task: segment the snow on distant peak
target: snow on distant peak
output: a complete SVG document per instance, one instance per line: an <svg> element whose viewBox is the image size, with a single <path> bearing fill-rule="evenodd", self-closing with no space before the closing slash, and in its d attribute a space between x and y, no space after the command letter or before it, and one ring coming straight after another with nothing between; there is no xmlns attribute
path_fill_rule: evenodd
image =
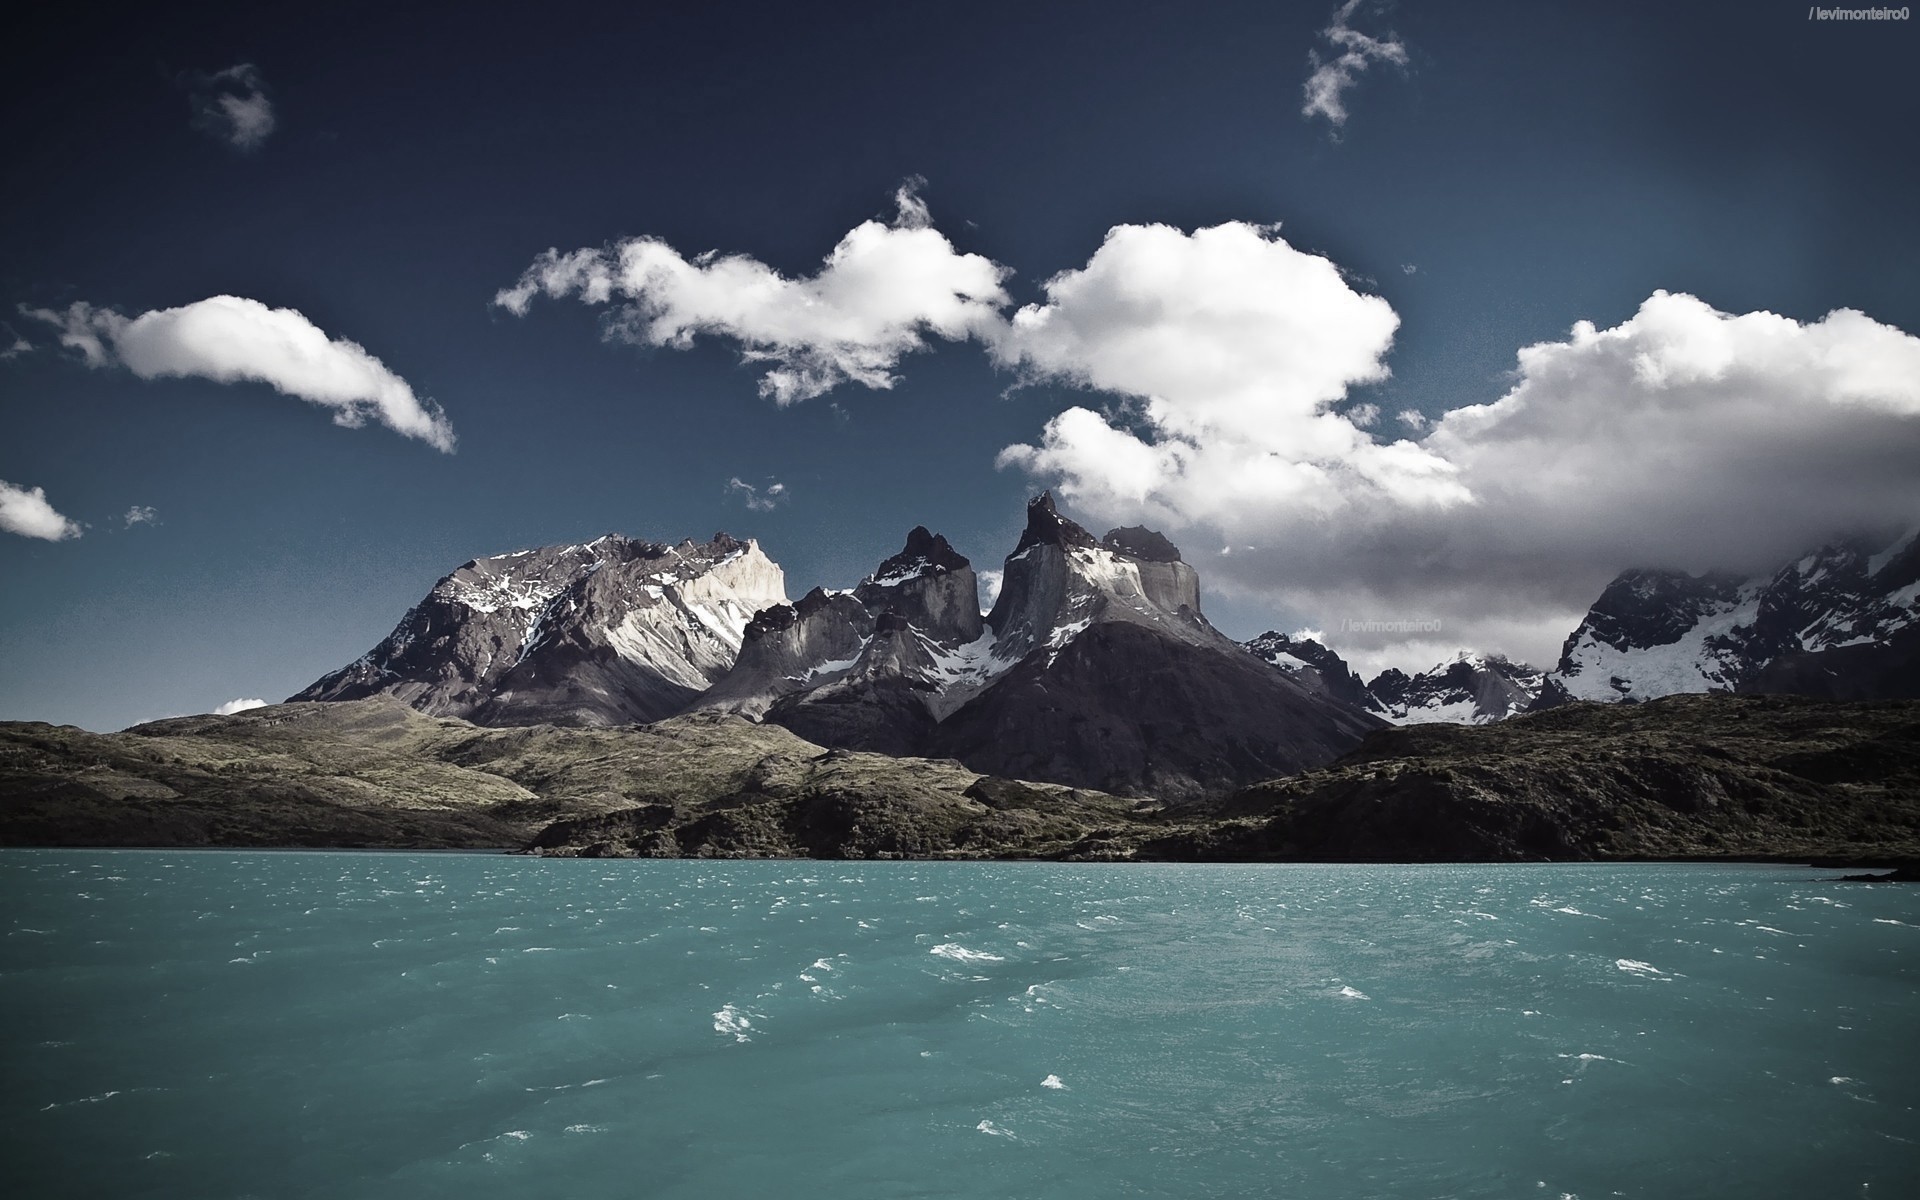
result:
<svg viewBox="0 0 1920 1200"><path fill-rule="evenodd" d="M935 569L934 564L922 560L913 563L901 564L884 574L871 576L865 581L877 586L888 587L895 586L928 574Z"/></svg>
<svg viewBox="0 0 1920 1200"><path fill-rule="evenodd" d="M1886 567L1913 547L1916 541L1920 539L1920 524L1916 524L1886 547L1869 558L1866 567L1866 574L1870 579L1878 576Z"/></svg>

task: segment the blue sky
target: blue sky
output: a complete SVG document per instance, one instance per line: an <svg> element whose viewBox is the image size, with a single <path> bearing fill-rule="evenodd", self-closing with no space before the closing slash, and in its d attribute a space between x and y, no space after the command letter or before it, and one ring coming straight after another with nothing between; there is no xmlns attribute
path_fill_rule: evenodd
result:
<svg viewBox="0 0 1920 1200"><path fill-rule="evenodd" d="M800 591L852 584L923 522L988 568L1013 546L1027 496L1050 485L1087 524L1165 527L1201 569L1209 613L1234 636L1365 619L1443 617L1450 642L1546 658L1601 583L1630 564L1768 566L1823 533L1904 525L1920 513L1920 341L1913 23L1814 23L1795 6L1286 5L1270 3L919 6L514 7L264 13L255 6L51 18L1 51L11 136L0 237L0 481L44 498L0 542L0 717L110 727L252 695L276 700L365 651L442 574L471 556L619 531L668 541L723 530L758 538ZM789 317L655 281L603 305L541 294L519 316L494 301L546 251L603 251L648 239L687 261L714 249L803 284L863 222L888 246L920 228L919 204L953 263L991 263L1002 289L944 334L885 277L847 286L871 327L793 333ZM358 344L380 369L301 358L267 317L268 365L234 366L162 314L224 295L256 307L189 312L212 323L290 309L313 338ZM767 369L841 359L876 353L890 388L849 380L785 405L760 392ZM690 348L604 335L609 314L631 307L684 316ZM1358 52L1336 121L1304 110L1310 78ZM1351 642L1343 648L1368 666L1436 657L1447 645ZM458 443L446 454L421 435L432 401ZM1514 395L1497 417L1447 414Z"/></svg>

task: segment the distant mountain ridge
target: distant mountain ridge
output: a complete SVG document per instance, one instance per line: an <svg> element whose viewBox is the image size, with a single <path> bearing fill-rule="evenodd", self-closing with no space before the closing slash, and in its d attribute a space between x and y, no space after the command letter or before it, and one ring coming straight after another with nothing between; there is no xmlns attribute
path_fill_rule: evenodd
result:
<svg viewBox="0 0 1920 1200"><path fill-rule="evenodd" d="M487 725L616 725L657 720L679 711L730 668L754 613L785 601L784 574L756 545L721 533L708 542L670 546L611 534L581 545L547 547L473 559L442 579L371 652L299 692L292 700L349 700L389 694L430 715L456 717Z"/></svg>
<svg viewBox="0 0 1920 1200"><path fill-rule="evenodd" d="M1131 794L1186 796L1332 759L1379 723L1366 715L1259 668L1201 616L1198 575L1168 539L1144 528L1116 529L1099 538L1058 512L1049 494L1030 503L1024 532L1004 564L1001 589L991 612L981 618L972 564L939 536L917 527L902 548L851 592L812 591L797 604L763 611L747 629L738 661L694 706L751 715L830 747L954 758L979 771Z"/></svg>
<svg viewBox="0 0 1920 1200"><path fill-rule="evenodd" d="M1311 637L1268 632L1243 644L1246 649L1307 686L1396 724L1483 724L1576 701L1635 702L1688 693L1793 694L1833 700L1920 699L1920 527L1888 543L1841 540L1815 550L1769 574L1750 578L1724 572L1692 573L1632 568L1613 579L1567 640L1556 666L1548 672L1498 656L1466 652L1414 676L1391 668L1364 682L1337 653Z"/></svg>
<svg viewBox="0 0 1920 1200"><path fill-rule="evenodd" d="M920 526L858 586L841 592L818 588L789 603L781 572L754 544L727 536L672 547L618 537L474 560L447 577L369 654L302 691L296 700L343 700L390 694L427 713L494 725L614 725L655 721L680 712L716 711L783 726L814 743L838 749L951 758L988 773L1134 795L1197 796L1333 760L1381 723L1378 718L1260 665L1201 615L1199 575L1166 537L1138 526L1096 536L1058 512L1049 494L1032 501L991 612L981 615L977 573L944 537Z"/></svg>
<svg viewBox="0 0 1920 1200"><path fill-rule="evenodd" d="M1540 707L1575 700L1642 700L1685 692L1794 693L1829 699L1879 699L1920 697L1920 527L1882 547L1848 540L1823 546L1765 576L1745 578L1726 573L1696 575L1664 570L1631 570L1614 579L1567 641L1557 665L1544 681Z"/></svg>
<svg viewBox="0 0 1920 1200"><path fill-rule="evenodd" d="M1058 513L1049 494L1031 502L1022 536L1004 564L1001 590L985 622L992 639L984 656L995 678L940 723L926 750L995 774L1060 782L1123 794L1150 794L1173 798L1220 790L1234 780L1294 771L1335 758L1380 724L1378 718L1266 668L1210 625L1200 610L1199 575L1164 536L1139 528L1113 529L1101 539Z"/></svg>
<svg viewBox="0 0 1920 1200"><path fill-rule="evenodd" d="M1920 548L1913 534L1885 547L1836 542L1760 579L1646 570L1624 572L1600 596L1549 673L1494 655L1463 653L1418 675L1389 669L1364 682L1337 653L1311 637L1267 633L1242 645L1225 638L1202 615L1198 574L1167 537L1137 526L1097 536L1061 514L1045 493L1032 501L991 612L980 613L978 573L945 537L919 526L854 589L814 589L790 603L781 570L753 543L726 535L669 545L618 536L475 559L442 579L370 653L303 690L294 700L349 700L386 694L426 713L493 725L625 726L695 711L740 714L833 749L955 759L980 773L1179 801L1331 762L1380 725L1485 724L1579 700L1638 701L1685 691L1800 692L1837 700L1920 695Z"/></svg>
<svg viewBox="0 0 1920 1200"><path fill-rule="evenodd" d="M1464 653L1414 676L1391 667L1365 683L1338 654L1311 637L1287 635L1271 631L1243 644L1247 650L1307 685L1397 725L1432 723L1484 724L1528 711L1537 703L1545 675L1537 669L1499 656Z"/></svg>

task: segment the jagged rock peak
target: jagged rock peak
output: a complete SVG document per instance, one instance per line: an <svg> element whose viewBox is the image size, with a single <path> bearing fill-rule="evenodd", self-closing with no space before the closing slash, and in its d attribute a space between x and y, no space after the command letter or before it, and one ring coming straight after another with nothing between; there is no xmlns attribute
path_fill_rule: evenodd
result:
<svg viewBox="0 0 1920 1200"><path fill-rule="evenodd" d="M1182 562L1180 550L1161 533L1141 526L1114 528L1106 534L1101 543L1105 547L1133 558L1155 562Z"/></svg>
<svg viewBox="0 0 1920 1200"><path fill-rule="evenodd" d="M753 543L721 533L708 543L687 539L673 545L608 534L586 543L540 547L473 559L443 578L371 652L299 693L304 700L348 700L389 694L424 712L502 726L546 722L583 725L619 724L664 716L707 687L731 666L753 613L786 600L783 574Z"/></svg>
<svg viewBox="0 0 1920 1200"><path fill-rule="evenodd" d="M955 551L944 536L930 532L925 526L916 526L908 533L903 550L880 563L869 582L884 585L894 584L926 574L942 574L971 567L970 560Z"/></svg>
<svg viewBox="0 0 1920 1200"><path fill-rule="evenodd" d="M1524 663L1516 663L1502 655L1464 652L1414 677L1392 667L1378 674L1367 687L1373 702L1372 709L1395 724L1445 723L1485 723L1505 718L1535 705L1544 685L1544 673Z"/></svg>
<svg viewBox="0 0 1920 1200"><path fill-rule="evenodd" d="M1027 524L1014 551L1015 555L1035 545L1073 546L1095 548L1100 544L1091 533L1070 519L1059 515L1049 491L1044 491L1029 503L1027 510Z"/></svg>
<svg viewBox="0 0 1920 1200"><path fill-rule="evenodd" d="M1543 697L1543 706L1577 700L1644 700L1686 691L1797 692L1837 699L1892 698L1920 693L1920 551L1911 528L1902 537L1851 535L1817 548L1769 574L1744 578L1719 571L1697 576L1675 571L1625 571L1609 585L1567 641Z"/></svg>
<svg viewBox="0 0 1920 1200"><path fill-rule="evenodd" d="M1269 631L1243 644L1251 653L1287 673L1309 690L1334 697L1356 708L1377 712L1382 711L1361 679L1339 655L1313 638L1302 635L1294 637L1275 631Z"/></svg>
<svg viewBox="0 0 1920 1200"><path fill-rule="evenodd" d="M1142 562L1177 563L1182 561L1181 553L1173 543L1161 533L1141 526L1121 527L1110 530L1103 538L1096 539L1088 530L1058 512L1050 491L1045 491L1028 503L1026 526L1013 555L1038 545L1100 549Z"/></svg>

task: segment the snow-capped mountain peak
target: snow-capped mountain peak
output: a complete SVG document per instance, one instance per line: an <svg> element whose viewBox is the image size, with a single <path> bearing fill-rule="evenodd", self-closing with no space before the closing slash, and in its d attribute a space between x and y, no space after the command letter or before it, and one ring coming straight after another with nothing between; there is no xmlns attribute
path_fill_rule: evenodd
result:
<svg viewBox="0 0 1920 1200"><path fill-rule="evenodd" d="M1816 549L1768 575L1744 579L1724 574L1690 575L1679 572L1626 572L1609 585L1568 641L1543 693L1542 704L1562 703L1569 699L1638 700L1684 692L1801 692L1835 698L1913 695L1920 679L1920 527L1888 541L1843 540Z"/></svg>
<svg viewBox="0 0 1920 1200"><path fill-rule="evenodd" d="M783 573L752 543L721 533L708 542L667 545L610 534L585 544L544 547L473 559L442 579L378 646L351 665L316 682L294 699L351 699L390 693L429 713L511 725L553 720L576 724L623 723L669 715L731 666L753 612L785 599Z"/></svg>
<svg viewBox="0 0 1920 1200"><path fill-rule="evenodd" d="M1390 667L1365 684L1338 654L1311 637L1268 632L1244 644L1246 649L1315 690L1396 724L1443 723L1489 723L1525 710L1535 702L1544 674L1531 666L1514 663L1499 655L1464 651L1415 676Z"/></svg>

